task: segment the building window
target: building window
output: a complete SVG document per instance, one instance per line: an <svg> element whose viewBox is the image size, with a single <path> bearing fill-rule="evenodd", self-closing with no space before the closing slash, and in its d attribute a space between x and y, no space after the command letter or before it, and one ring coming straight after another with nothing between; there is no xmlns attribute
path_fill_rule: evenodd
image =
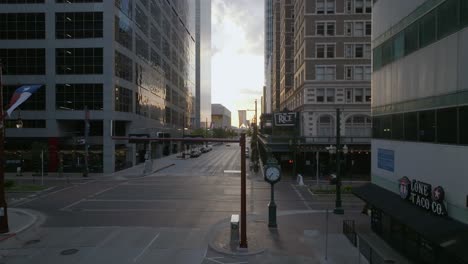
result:
<svg viewBox="0 0 468 264"><path fill-rule="evenodd" d="M135 9L136 11L136 24L139 29L146 35L148 34L148 18L144 11L143 11L137 4Z"/></svg>
<svg viewBox="0 0 468 264"><path fill-rule="evenodd" d="M115 76L126 80L130 82L132 82L133 78L132 79L133 69L133 63L131 59L117 51L115 51Z"/></svg>
<svg viewBox="0 0 468 264"><path fill-rule="evenodd" d="M355 13L364 13L364 0L355 0L354 5L355 9Z"/></svg>
<svg viewBox="0 0 468 264"><path fill-rule="evenodd" d="M351 88L347 88L346 91L346 103L353 103L353 89Z"/></svg>
<svg viewBox="0 0 468 264"><path fill-rule="evenodd" d="M468 26L468 1L460 1L460 6L461 4L460 11L461 25L464 26Z"/></svg>
<svg viewBox="0 0 468 264"><path fill-rule="evenodd" d="M123 87L117 86L115 86L115 111L124 112L132 112L132 104L133 100L132 95L132 91Z"/></svg>
<svg viewBox="0 0 468 264"><path fill-rule="evenodd" d="M66 4L75 3L99 3L103 1L101 0L56 0L56 3L68 3Z"/></svg>
<svg viewBox="0 0 468 264"><path fill-rule="evenodd" d="M46 86L44 85L41 87L27 99L24 103L19 106L19 109L24 110L46 110ZM21 83L16 85L3 85L3 105L8 107L9 103L9 102L17 88L21 87Z"/></svg>
<svg viewBox="0 0 468 264"><path fill-rule="evenodd" d="M404 116L404 126L405 136L405 140L413 141L417 141L418 139L418 117L417 112L412 112L410 113L405 113Z"/></svg>
<svg viewBox="0 0 468 264"><path fill-rule="evenodd" d="M431 111L427 111L419 112L419 141L426 142L434 142L435 140L435 111L433 110L429 110Z"/></svg>
<svg viewBox="0 0 468 264"><path fill-rule="evenodd" d="M348 58L353 58L353 47L355 47L351 44L345 44L345 57Z"/></svg>
<svg viewBox="0 0 468 264"><path fill-rule="evenodd" d="M368 22L365 22L365 35L367 36L371 36L372 32L372 25L370 21L366 21Z"/></svg>
<svg viewBox="0 0 468 264"><path fill-rule="evenodd" d="M355 58L364 58L364 45L362 44L355 44L354 46L354 50Z"/></svg>
<svg viewBox="0 0 468 264"><path fill-rule="evenodd" d="M371 136L372 128L372 123L370 118L366 116L360 115L354 115L352 116L347 118L345 124L345 132L346 136L351 137L369 137Z"/></svg>
<svg viewBox="0 0 468 264"><path fill-rule="evenodd" d="M18 39L45 39L45 13L0 13L0 38L5 40L9 39L13 40Z"/></svg>
<svg viewBox="0 0 468 264"><path fill-rule="evenodd" d="M459 108L459 128L460 142L461 144L468 145L468 106L464 106Z"/></svg>
<svg viewBox="0 0 468 264"><path fill-rule="evenodd" d="M365 102L371 102L371 90L370 88L366 88L365 91Z"/></svg>
<svg viewBox="0 0 468 264"><path fill-rule="evenodd" d="M355 22L354 25L354 36L358 37L363 36L364 36L364 22Z"/></svg>
<svg viewBox="0 0 468 264"><path fill-rule="evenodd" d="M447 108L445 109L441 109L437 110L437 142L442 143L457 144L457 108Z"/></svg>
<svg viewBox="0 0 468 264"><path fill-rule="evenodd" d="M365 13L366 13L370 14L372 11L372 0L365 0Z"/></svg>
<svg viewBox="0 0 468 264"><path fill-rule="evenodd" d="M422 47L426 46L430 44L436 40L436 14L434 11L430 13L421 18L419 24L419 32L420 46Z"/></svg>
<svg viewBox="0 0 468 264"><path fill-rule="evenodd" d="M316 66L316 80L335 80L335 75L336 77L335 70L336 70L335 66Z"/></svg>
<svg viewBox="0 0 468 264"><path fill-rule="evenodd" d="M61 75L64 74L103 74L103 48L56 48L56 73Z"/></svg>
<svg viewBox="0 0 468 264"><path fill-rule="evenodd" d="M356 66L354 69L354 80L363 80L364 78L364 70L363 66Z"/></svg>
<svg viewBox="0 0 468 264"><path fill-rule="evenodd" d="M29 3L34 4L44 3L44 0L0 0L0 4L25 4Z"/></svg>
<svg viewBox="0 0 468 264"><path fill-rule="evenodd" d="M335 34L335 22L317 22L316 25L316 35L323 36L326 34L328 36L334 36ZM326 32L325 31L326 28Z"/></svg>
<svg viewBox="0 0 468 264"><path fill-rule="evenodd" d="M327 1L326 5L328 6L326 6L327 14L334 14L335 12L335 0L327 0L326 3Z"/></svg>
<svg viewBox="0 0 468 264"><path fill-rule="evenodd" d="M70 39L93 38L103 38L103 12L76 12L74 13L55 13L56 35L56 39Z"/></svg>
<svg viewBox="0 0 468 264"><path fill-rule="evenodd" d="M333 22L329 22L331 23L326 23L327 31L327 35L330 36L334 36L335 34L335 23Z"/></svg>
<svg viewBox="0 0 468 264"><path fill-rule="evenodd" d="M131 19L133 18L133 0L115 0L115 6L120 9L121 12ZM67 0L63 0L65 1Z"/></svg>
<svg viewBox="0 0 468 264"><path fill-rule="evenodd" d="M156 51L153 49L151 49L151 60L150 60L153 67L158 68L162 67L161 66L161 58L157 51Z"/></svg>
<svg viewBox="0 0 468 264"><path fill-rule="evenodd" d="M405 48L405 55L407 55L419 49L419 27L418 23L414 23L408 27L404 30Z"/></svg>
<svg viewBox="0 0 468 264"><path fill-rule="evenodd" d="M321 88L317 88L316 91L316 101L319 102L324 102L325 100L325 89Z"/></svg>
<svg viewBox="0 0 468 264"><path fill-rule="evenodd" d="M56 84L56 109L61 110L84 110L86 105L89 110L103 110L103 84Z"/></svg>
<svg viewBox="0 0 468 264"><path fill-rule="evenodd" d="M334 125L332 117L329 115L323 115L319 117L317 127L317 134L318 136L327 137L335 136L336 134L336 132L334 130Z"/></svg>
<svg viewBox="0 0 468 264"><path fill-rule="evenodd" d="M352 13L352 1L354 0L346 0L345 5L345 10L347 14Z"/></svg>
<svg viewBox="0 0 468 264"><path fill-rule="evenodd" d="M335 56L335 45L333 44L317 44L316 47L316 57L319 58L334 58Z"/></svg>
<svg viewBox="0 0 468 264"><path fill-rule="evenodd" d="M359 88L354 90L354 102L359 103L365 102L362 100L364 100L363 95L363 89L361 88Z"/></svg>
<svg viewBox="0 0 468 264"><path fill-rule="evenodd" d="M161 49L161 35L158 29L152 25L151 28L151 32L150 34L152 43L159 49Z"/></svg>
<svg viewBox="0 0 468 264"><path fill-rule="evenodd" d="M161 22L161 16L162 16L160 7L158 3L158 1L151 1L150 7L151 9L151 17L156 21L159 26Z"/></svg>
<svg viewBox="0 0 468 264"><path fill-rule="evenodd" d="M133 29L132 29L130 20L124 16L118 17L120 16L115 16L115 41L117 42L131 51L133 47Z"/></svg>
<svg viewBox="0 0 468 264"><path fill-rule="evenodd" d="M438 8L437 13L438 11L438 19L437 21L438 27L437 31L439 39L449 35L459 29L458 24L458 0L448 0L441 4Z"/></svg>
<svg viewBox="0 0 468 264"><path fill-rule="evenodd" d="M345 79L348 80L353 80L353 66L345 66Z"/></svg>
<svg viewBox="0 0 468 264"><path fill-rule="evenodd" d="M372 74L371 70L371 66L365 66L364 69L364 80L369 80L370 82Z"/></svg>
<svg viewBox="0 0 468 264"><path fill-rule="evenodd" d="M325 12L325 4L326 0L316 0L316 13L319 14L324 14Z"/></svg>
<svg viewBox="0 0 468 264"><path fill-rule="evenodd" d="M345 30L343 31L345 31L345 35L348 36L352 36L353 30L353 22L345 22L344 26Z"/></svg>
<svg viewBox="0 0 468 264"><path fill-rule="evenodd" d="M3 64L3 75L44 75L46 67L45 60L45 49L0 49L0 58Z"/></svg>
<svg viewBox="0 0 468 264"><path fill-rule="evenodd" d="M136 50L136 54L141 58L148 61L149 57L149 47L147 42L138 34L136 34L136 44L135 42Z"/></svg>
<svg viewBox="0 0 468 264"><path fill-rule="evenodd" d="M328 88L326 91L326 99L327 103L334 103L335 101L335 89L333 88Z"/></svg>

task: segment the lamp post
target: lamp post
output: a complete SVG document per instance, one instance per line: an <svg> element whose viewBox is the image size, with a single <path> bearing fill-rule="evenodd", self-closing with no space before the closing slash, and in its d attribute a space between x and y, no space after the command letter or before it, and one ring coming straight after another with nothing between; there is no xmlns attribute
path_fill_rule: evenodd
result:
<svg viewBox="0 0 468 264"><path fill-rule="evenodd" d="M344 211L342 207L341 194L341 159L340 155L342 151L344 151L341 146L340 137L340 131L341 133L340 126L340 110L338 107L336 110L336 145L335 147L331 146L329 148L330 153L335 152L336 152L336 187L336 197L334 213L337 214L344 214ZM346 146L346 153L348 149Z"/></svg>
<svg viewBox="0 0 468 264"><path fill-rule="evenodd" d="M2 80L3 74L3 65L0 59L0 233L5 233L9 232L8 219L7 206L5 198L4 172L5 158L4 151L5 127L4 121L3 98L3 78Z"/></svg>

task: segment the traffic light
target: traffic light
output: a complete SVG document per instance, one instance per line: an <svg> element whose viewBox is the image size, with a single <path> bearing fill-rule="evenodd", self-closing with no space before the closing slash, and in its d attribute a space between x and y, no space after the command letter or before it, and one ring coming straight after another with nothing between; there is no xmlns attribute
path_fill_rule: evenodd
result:
<svg viewBox="0 0 468 264"><path fill-rule="evenodd" d="M288 162L289 164L293 164L295 162L293 160L289 160Z"/></svg>

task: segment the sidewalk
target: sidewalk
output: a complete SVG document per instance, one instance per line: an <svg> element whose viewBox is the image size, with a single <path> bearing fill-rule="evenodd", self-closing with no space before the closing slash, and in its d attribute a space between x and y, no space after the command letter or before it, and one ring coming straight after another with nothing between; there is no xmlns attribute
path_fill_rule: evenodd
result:
<svg viewBox="0 0 468 264"><path fill-rule="evenodd" d="M355 212L345 212L345 215L335 215L331 210L328 215L328 233L326 212L322 210L309 210L305 211L280 211L277 218L278 228L268 228L268 215L248 215L247 236L248 250L242 250L237 247L238 242L230 243L230 225L229 220L219 223L212 231L209 243L211 249L220 253L237 256L252 255L249 259L253 263L331 263L340 264L366 262L363 257L359 260L358 249L354 247L342 233L342 221L348 219L366 218Z"/></svg>
<svg viewBox="0 0 468 264"><path fill-rule="evenodd" d="M38 214L34 213L29 210L14 208L8 208L8 218L9 232L5 234L0 234L0 242L15 236L20 233L33 226L40 218Z"/></svg>

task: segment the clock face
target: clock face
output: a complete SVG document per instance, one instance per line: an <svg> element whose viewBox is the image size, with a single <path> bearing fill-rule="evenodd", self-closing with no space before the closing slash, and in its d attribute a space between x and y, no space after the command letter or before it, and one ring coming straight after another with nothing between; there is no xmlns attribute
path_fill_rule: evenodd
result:
<svg viewBox="0 0 468 264"><path fill-rule="evenodd" d="M280 176L280 172L278 168L276 167L268 167L265 172L265 176L268 180L273 182L278 180Z"/></svg>

